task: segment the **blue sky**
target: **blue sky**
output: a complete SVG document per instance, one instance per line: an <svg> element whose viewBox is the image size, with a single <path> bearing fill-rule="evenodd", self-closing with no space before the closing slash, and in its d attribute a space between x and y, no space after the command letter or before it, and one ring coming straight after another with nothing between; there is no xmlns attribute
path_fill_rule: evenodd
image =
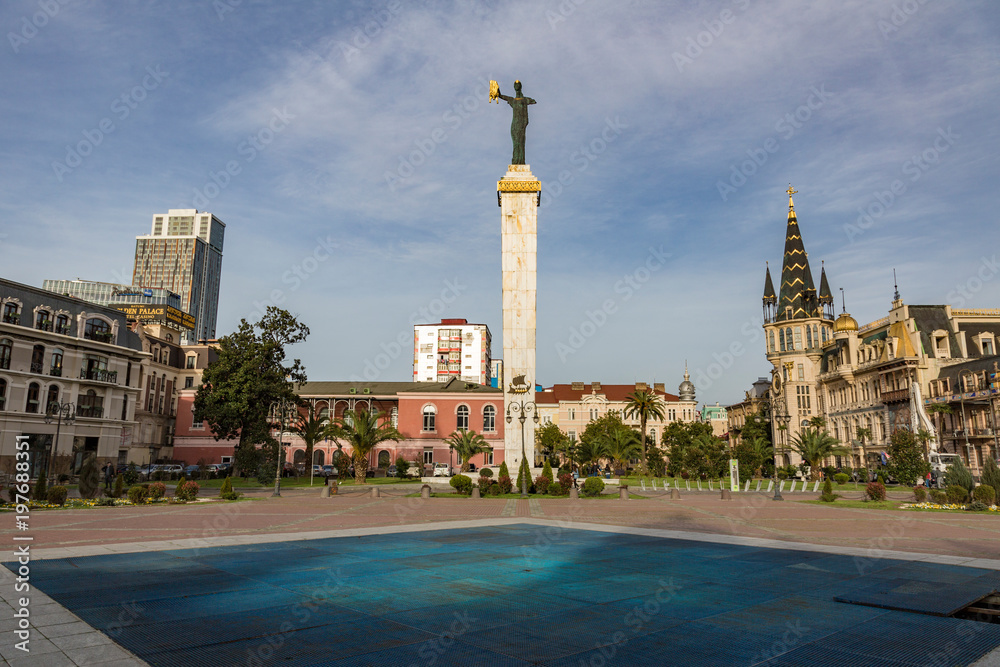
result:
<svg viewBox="0 0 1000 667"><path fill-rule="evenodd" d="M987 0L955 4L915 0L668 2L654 1L368 2L110 2L9 0L0 5L2 109L0 276L38 286L45 278L130 279L135 236L149 232L152 215L173 208L207 209L227 223L218 333L225 334L273 299L296 314L313 330L308 342L294 348L312 379L411 379L411 321L456 316L491 326L496 357L502 353L499 215L494 190L510 159L509 107L486 104L489 79L509 93L516 78L533 98L525 155L546 193L538 215L538 382L662 382L675 389L688 362L701 402L734 402L767 367L759 325L765 261L780 271L789 182L816 280L823 259L835 294L844 287L848 310L863 323L887 314L895 267L904 301L984 308L1000 306L996 205L1000 155L1000 11Z"/></svg>

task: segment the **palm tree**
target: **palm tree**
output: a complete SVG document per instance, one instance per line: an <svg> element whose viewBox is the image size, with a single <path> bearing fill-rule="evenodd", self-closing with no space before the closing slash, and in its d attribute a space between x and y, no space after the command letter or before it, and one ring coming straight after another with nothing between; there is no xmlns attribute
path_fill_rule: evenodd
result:
<svg viewBox="0 0 1000 667"><path fill-rule="evenodd" d="M860 466L865 467L866 465L865 442L872 438L872 432L870 428L864 427L860 427L856 429L856 434L857 438L861 443L862 456L860 458Z"/></svg>
<svg viewBox="0 0 1000 667"><path fill-rule="evenodd" d="M456 451L461 462L461 473L468 472L470 459L475 455L481 453L489 453L492 449L491 445L479 434L471 430L460 430L452 433L445 441L448 445L450 449Z"/></svg>
<svg viewBox="0 0 1000 667"><path fill-rule="evenodd" d="M826 420L821 416L813 416L809 421L809 426L818 430L823 429L826 425Z"/></svg>
<svg viewBox="0 0 1000 667"><path fill-rule="evenodd" d="M923 448L925 459L929 460L929 452L928 443L934 439L934 435L925 429L920 428L915 435L916 439L920 442Z"/></svg>
<svg viewBox="0 0 1000 667"><path fill-rule="evenodd" d="M641 453L640 443L638 435L634 429L625 425L611 429L600 435L599 439L603 441L609 458L614 462L620 464L622 473L619 475L619 479L625 474L628 462Z"/></svg>
<svg viewBox="0 0 1000 667"><path fill-rule="evenodd" d="M817 429L807 429L793 438L791 445L793 450L797 452L810 467L810 478L818 481L820 472L820 465L824 459L832 455L849 455L849 450L841 445L837 440L824 431L822 432Z"/></svg>
<svg viewBox="0 0 1000 667"><path fill-rule="evenodd" d="M306 446L305 457L306 465L309 466L308 470L312 471L313 459L313 451L316 444L328 437L328 425L326 420L320 418L315 414L311 412L306 416L299 415L298 418L291 428L291 432L296 433L302 439Z"/></svg>
<svg viewBox="0 0 1000 667"><path fill-rule="evenodd" d="M663 404L656 394L647 390L637 390L626 397L627 401L624 411L625 418L638 417L640 421L642 464L642 474L645 476L647 469L646 430L647 420L651 417L655 417L662 421L665 417Z"/></svg>
<svg viewBox="0 0 1000 667"><path fill-rule="evenodd" d="M774 450L772 444L766 438L758 436L745 441L744 443L752 455L754 461L760 461L756 469L751 473L757 473L763 466L764 461L773 458L773 454Z"/></svg>
<svg viewBox="0 0 1000 667"><path fill-rule="evenodd" d="M590 464L597 463L604 458L609 458L609 452L606 441L602 438L598 437L592 438L582 438L577 446L576 452L579 463L583 466Z"/></svg>
<svg viewBox="0 0 1000 667"><path fill-rule="evenodd" d="M352 457L355 469L355 480L357 484L365 484L368 465L368 457L372 450L381 443L390 440L397 442L403 438L402 434L388 423L387 414L381 411L373 412L362 410L346 410L329 428L330 437L344 441L352 447Z"/></svg>

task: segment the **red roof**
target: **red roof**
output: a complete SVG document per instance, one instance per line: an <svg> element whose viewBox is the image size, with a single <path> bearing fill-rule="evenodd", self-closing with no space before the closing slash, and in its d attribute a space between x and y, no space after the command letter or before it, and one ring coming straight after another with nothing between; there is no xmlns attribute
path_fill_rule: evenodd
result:
<svg viewBox="0 0 1000 667"><path fill-rule="evenodd" d="M572 388L573 384L557 384L535 393L535 403L557 403L563 401L579 401L584 397L593 393L591 384L585 384L582 390ZM605 384L601 383L596 395L603 395L608 401L617 402L624 402L628 400L628 395L636 391L635 384ZM665 402L674 402L679 401L679 396L647 387L647 390L657 395Z"/></svg>

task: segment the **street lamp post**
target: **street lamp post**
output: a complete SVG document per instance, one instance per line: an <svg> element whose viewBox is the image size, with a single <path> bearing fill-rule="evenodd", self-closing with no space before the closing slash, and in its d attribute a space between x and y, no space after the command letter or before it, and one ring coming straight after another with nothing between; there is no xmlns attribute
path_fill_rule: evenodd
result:
<svg viewBox="0 0 1000 667"><path fill-rule="evenodd" d="M532 419L535 424L539 423L535 402L522 400L518 403L511 402L508 406L505 419L506 423L510 424L513 418L512 412L517 414L517 418L520 423L521 431L522 462L526 460L526 453L524 439L524 425L527 419L527 412L532 413ZM527 487L527 479L522 475L521 494L522 498L528 498Z"/></svg>
<svg viewBox="0 0 1000 667"><path fill-rule="evenodd" d="M70 402L62 403L55 401L48 404L44 418L44 420L48 425L55 421L57 425L56 433L54 439L50 444L45 467L46 481L52 472L52 461L57 450L58 443L62 422L64 421L69 424L73 423L76 417L76 413L74 404Z"/></svg>
<svg viewBox="0 0 1000 667"><path fill-rule="evenodd" d="M785 409L783 403L777 395L770 398L770 410L772 422L772 434L776 434L786 428L791 419L791 415L787 414ZM777 501L783 501L779 486L779 480L777 475L778 461L778 454L777 441L775 444L773 484L774 494L772 500ZM775 440L779 439L775 436Z"/></svg>
<svg viewBox="0 0 1000 667"><path fill-rule="evenodd" d="M280 413L278 418L279 422L279 431L277 443L278 447L277 454L277 460L275 482L275 486L271 497L281 497L280 488L282 471L284 460L284 445L282 441L285 425L285 420L288 408L292 404L285 399L282 399L271 403L270 408L272 422L276 412Z"/></svg>

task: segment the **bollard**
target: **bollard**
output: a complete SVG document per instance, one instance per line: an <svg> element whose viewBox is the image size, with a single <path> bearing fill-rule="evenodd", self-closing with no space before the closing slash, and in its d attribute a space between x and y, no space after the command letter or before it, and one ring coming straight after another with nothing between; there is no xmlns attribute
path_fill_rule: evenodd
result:
<svg viewBox="0 0 1000 667"><path fill-rule="evenodd" d="M678 500L682 497L681 496L678 488L672 488L670 494L670 498L673 500Z"/></svg>
<svg viewBox="0 0 1000 667"><path fill-rule="evenodd" d="M730 500L732 499L731 495L731 491L728 489L723 488L721 491L721 499L724 500Z"/></svg>
<svg viewBox="0 0 1000 667"><path fill-rule="evenodd" d="M478 499L481 498L480 491L480 489L478 485L474 485L472 488L472 493L471 497L474 499Z"/></svg>
<svg viewBox="0 0 1000 667"><path fill-rule="evenodd" d="M629 496L628 487L623 485L619 489L619 500L628 500Z"/></svg>
<svg viewBox="0 0 1000 667"><path fill-rule="evenodd" d="M338 495L339 483L336 479L332 479L330 485L330 495Z"/></svg>
<svg viewBox="0 0 1000 667"><path fill-rule="evenodd" d="M370 491L370 496L373 498L379 498L380 496L380 490L378 486L373 486Z"/></svg>
<svg viewBox="0 0 1000 667"><path fill-rule="evenodd" d="M320 497L323 498L329 498L331 494L331 489L329 486L325 486L321 488L321 492Z"/></svg>
<svg viewBox="0 0 1000 667"><path fill-rule="evenodd" d="M571 500L574 500L579 499L579 489L575 486L570 488L569 492L569 496Z"/></svg>
<svg viewBox="0 0 1000 667"><path fill-rule="evenodd" d="M427 484L423 484L421 488L421 499L430 499L431 487Z"/></svg>

